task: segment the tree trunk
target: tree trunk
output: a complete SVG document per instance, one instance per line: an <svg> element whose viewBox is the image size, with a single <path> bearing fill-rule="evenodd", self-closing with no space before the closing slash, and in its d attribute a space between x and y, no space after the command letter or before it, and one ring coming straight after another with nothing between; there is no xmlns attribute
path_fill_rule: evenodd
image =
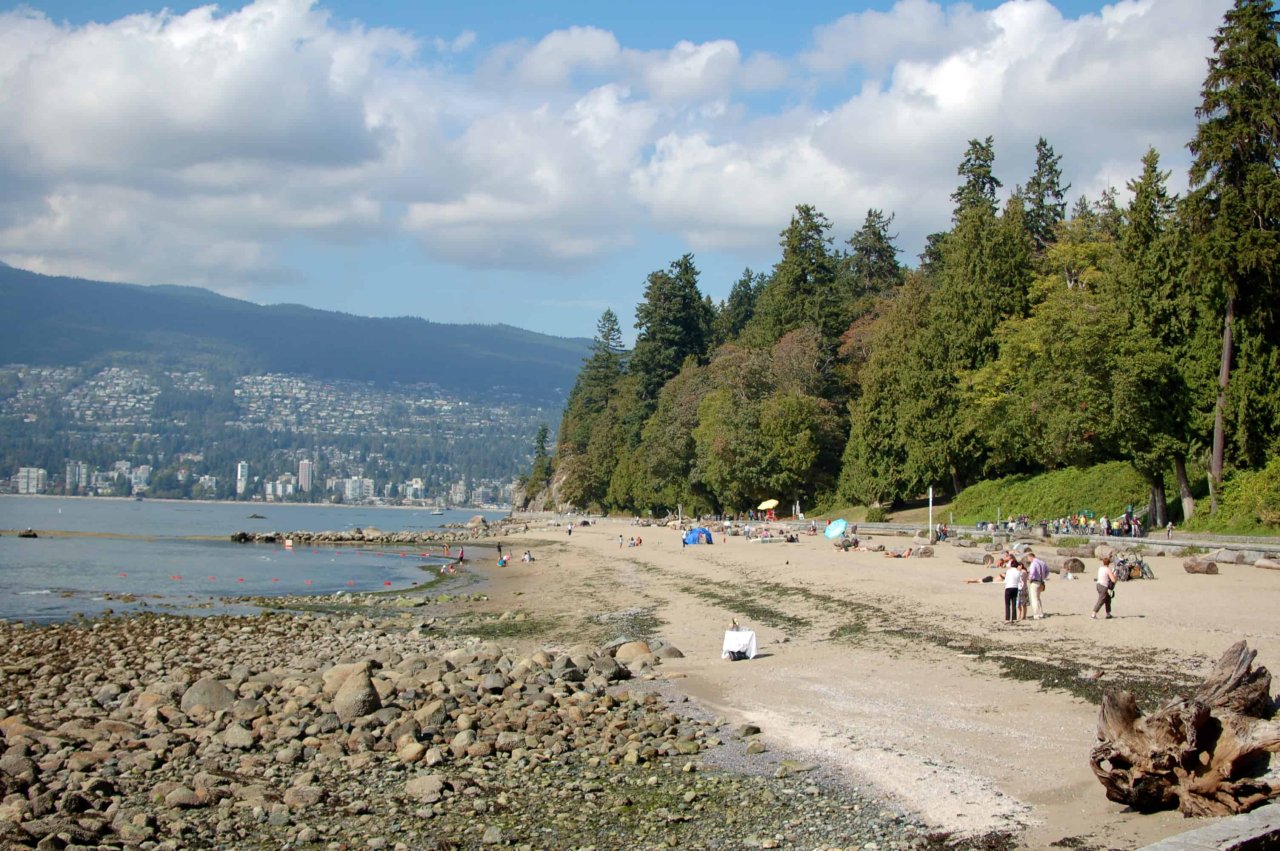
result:
<svg viewBox="0 0 1280 851"><path fill-rule="evenodd" d="M994 556L989 553L970 552L966 551L958 554L960 560L965 563L978 565L989 566L994 563Z"/></svg>
<svg viewBox="0 0 1280 851"><path fill-rule="evenodd" d="M952 481L952 485L953 489L952 494L953 499L959 494L962 489L962 483L957 471L957 467L954 464L950 466L950 473Z"/></svg>
<svg viewBox="0 0 1280 851"><path fill-rule="evenodd" d="M1231 369L1232 345L1232 326L1235 308L1234 297L1229 295L1227 299L1219 377L1219 390L1215 407L1214 431L1209 468L1209 474L1211 495L1211 514L1216 514L1218 506L1218 494L1222 481L1225 445L1225 432L1224 419L1225 397Z"/></svg>
<svg viewBox="0 0 1280 851"><path fill-rule="evenodd" d="M1187 475L1185 457L1178 455L1173 460L1182 508L1182 519L1184 523L1188 521L1193 517L1195 509L1195 501Z"/></svg>
<svg viewBox="0 0 1280 851"><path fill-rule="evenodd" d="M1190 816L1219 816L1240 813L1280 794L1280 787L1260 779L1267 771L1271 753L1280 752L1280 721L1266 720L1272 715L1271 678L1265 667L1251 667L1256 654L1242 641L1230 647L1192 698L1175 698L1149 716L1143 716L1130 692L1106 692L1099 715L1097 744L1090 755L1091 767L1111 800L1145 813L1175 808Z"/></svg>
<svg viewBox="0 0 1280 851"><path fill-rule="evenodd" d="M1192 574L1217 575L1219 572L1216 562L1209 560L1203 560L1195 558L1184 561L1183 565L1185 572Z"/></svg>
<svg viewBox="0 0 1280 851"><path fill-rule="evenodd" d="M1146 526L1148 534L1165 526L1167 520L1166 513L1166 497L1162 474L1151 481Z"/></svg>

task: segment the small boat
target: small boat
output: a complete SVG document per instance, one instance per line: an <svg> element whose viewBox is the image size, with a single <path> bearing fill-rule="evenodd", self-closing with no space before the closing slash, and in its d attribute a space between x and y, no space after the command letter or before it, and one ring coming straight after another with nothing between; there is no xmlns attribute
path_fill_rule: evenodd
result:
<svg viewBox="0 0 1280 851"><path fill-rule="evenodd" d="M445 513L444 509L436 508L431 511L432 516L441 516Z"/></svg>
<svg viewBox="0 0 1280 851"><path fill-rule="evenodd" d="M248 516L248 519L266 519L265 516L257 513L253 513Z"/></svg>

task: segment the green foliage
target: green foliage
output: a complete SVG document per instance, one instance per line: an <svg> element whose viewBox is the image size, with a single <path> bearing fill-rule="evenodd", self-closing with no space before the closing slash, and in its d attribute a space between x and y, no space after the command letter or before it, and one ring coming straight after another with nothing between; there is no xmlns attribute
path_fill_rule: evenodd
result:
<svg viewBox="0 0 1280 851"><path fill-rule="evenodd" d="M718 346L736 339L745 329L754 315L757 301L766 281L766 276L755 274L748 268L734 285L726 301L722 303L716 313L713 326L714 343Z"/></svg>
<svg viewBox="0 0 1280 851"><path fill-rule="evenodd" d="M881 506L872 506L867 509L865 516L865 522L872 523L880 523L887 522L888 518L886 509Z"/></svg>
<svg viewBox="0 0 1280 851"><path fill-rule="evenodd" d="M1280 419L1275 418L1275 349L1280 333L1280 277L1275 273L1280 266L1280 139L1276 116L1280 114L1280 20L1272 0L1236 0L1213 39L1214 47L1196 115L1201 121L1189 146L1194 156L1190 174L1192 188L1186 207L1193 238L1192 271L1205 290L1202 296L1222 327L1221 365L1222 391L1217 398L1210 477L1220 483L1228 450L1236 461L1255 465L1280 434Z"/></svg>
<svg viewBox="0 0 1280 851"><path fill-rule="evenodd" d="M958 523L970 524L985 520L995 520L999 511L1003 516L1024 514L1035 520L1056 518L1089 509L1097 515L1117 516L1129 505L1140 506L1146 503L1148 482L1126 462L1110 462L1085 468L1069 468L1033 476L1018 475L980 482L961 491L952 502L952 510Z"/></svg>
<svg viewBox="0 0 1280 851"><path fill-rule="evenodd" d="M1037 249L1042 251L1056 240L1055 229L1065 216L1065 194L1071 184L1063 185L1060 167L1061 155L1055 155L1053 148L1042 136L1037 142L1035 172L1027 184L1023 193L1027 204L1027 228L1035 242Z"/></svg>
<svg viewBox="0 0 1280 851"><path fill-rule="evenodd" d="M971 139L963 159L956 172L964 179L951 197L955 205L953 218L958 224L964 214L972 210L984 210L994 216L996 209L996 192L1003 184L994 175L994 137L988 136L985 140Z"/></svg>
<svg viewBox="0 0 1280 851"><path fill-rule="evenodd" d="M705 358L711 337L712 315L698 287L698 271L694 265L692 255L687 254L670 264L667 270L659 270L649 274L643 301L636 308L637 341L628 367L637 380L639 397L647 402L655 400L662 385L680 370L687 357Z"/></svg>
<svg viewBox="0 0 1280 851"><path fill-rule="evenodd" d="M901 251L893 244L897 236L889 233L894 216L885 214L880 210L869 208L863 226L847 241L851 249L845 259L848 277L855 297L885 293L901 285L905 271L896 257Z"/></svg>
<svg viewBox="0 0 1280 851"><path fill-rule="evenodd" d="M1225 481L1219 512L1215 515L1199 514L1187 525L1191 530L1233 534L1280 534L1280 454L1273 457L1262 470L1238 470Z"/></svg>
<svg viewBox="0 0 1280 851"><path fill-rule="evenodd" d="M830 220L811 206L802 204L797 207L788 228L781 233L782 257L759 296L748 336L752 344L769 346L791 330L806 326L820 330L825 339L835 340L848 324L848 306L837 298L837 262L830 248Z"/></svg>

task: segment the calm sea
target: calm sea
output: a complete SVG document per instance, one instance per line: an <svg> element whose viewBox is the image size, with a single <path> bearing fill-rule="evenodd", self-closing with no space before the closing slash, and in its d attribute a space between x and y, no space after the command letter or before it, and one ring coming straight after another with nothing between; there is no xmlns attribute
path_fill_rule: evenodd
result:
<svg viewBox="0 0 1280 851"><path fill-rule="evenodd" d="M466 521L478 512L454 509L439 517L425 510L356 507L0 496L0 528L131 535L142 538L62 537L21 538L7 534L0 538L0 620L58 621L82 613L157 611L192 613L235 611L245 608L225 605L223 597L245 595L325 594L409 587L425 578L424 570L440 564L440 548L321 548L233 544L228 541L192 541L197 536L228 537L236 531L337 531L373 527L386 532L428 530ZM484 513L489 520L502 513Z"/></svg>

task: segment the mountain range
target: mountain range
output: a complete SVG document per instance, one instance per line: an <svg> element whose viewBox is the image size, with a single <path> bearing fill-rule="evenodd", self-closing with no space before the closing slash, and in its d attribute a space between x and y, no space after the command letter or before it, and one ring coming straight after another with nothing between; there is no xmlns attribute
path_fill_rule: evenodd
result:
<svg viewBox="0 0 1280 851"><path fill-rule="evenodd" d="M63 366L132 362L171 369L214 369L245 374L280 373L374 382L381 385L427 383L473 398L491 393L516 394L530 400L563 401L590 347L589 339L555 337L504 325L444 324L413 317L371 318L289 304L263 306L193 287L120 284L38 274L0 264L0 363Z"/></svg>

